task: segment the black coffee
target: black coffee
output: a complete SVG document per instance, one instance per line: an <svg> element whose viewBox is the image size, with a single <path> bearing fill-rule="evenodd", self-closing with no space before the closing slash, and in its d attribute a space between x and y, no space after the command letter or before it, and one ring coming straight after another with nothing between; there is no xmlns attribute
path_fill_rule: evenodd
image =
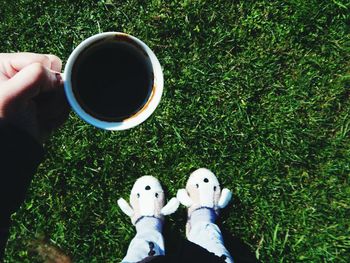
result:
<svg viewBox="0 0 350 263"><path fill-rule="evenodd" d="M72 75L72 86L74 94L82 108L91 115L99 119L106 121L121 121L137 113L146 103L152 91L153 85L153 72L150 60L147 54L140 49L136 44L126 39L111 38L92 45L84 50L79 56L73 68Z"/></svg>

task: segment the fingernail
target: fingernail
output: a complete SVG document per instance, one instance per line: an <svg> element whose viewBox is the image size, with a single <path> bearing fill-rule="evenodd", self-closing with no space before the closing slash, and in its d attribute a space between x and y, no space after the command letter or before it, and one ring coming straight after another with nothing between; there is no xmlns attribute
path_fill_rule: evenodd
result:
<svg viewBox="0 0 350 263"><path fill-rule="evenodd" d="M63 82L62 77L60 73L55 73L56 78L58 86L59 85L63 85Z"/></svg>

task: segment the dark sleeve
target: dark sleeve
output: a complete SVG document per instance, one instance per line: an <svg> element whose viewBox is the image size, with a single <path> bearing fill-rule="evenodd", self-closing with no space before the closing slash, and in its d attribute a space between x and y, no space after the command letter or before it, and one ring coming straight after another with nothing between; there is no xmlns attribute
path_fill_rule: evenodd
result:
<svg viewBox="0 0 350 263"><path fill-rule="evenodd" d="M43 147L28 134L20 129L13 126L5 121L0 119L0 263L4 255L4 251L8 236L8 232L10 225L10 218L11 214L18 210L24 199L28 188L35 172L43 157Z"/></svg>

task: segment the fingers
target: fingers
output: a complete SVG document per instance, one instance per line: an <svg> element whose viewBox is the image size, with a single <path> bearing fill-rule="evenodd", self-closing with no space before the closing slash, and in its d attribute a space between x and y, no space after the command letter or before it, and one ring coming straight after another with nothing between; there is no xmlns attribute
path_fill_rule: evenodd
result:
<svg viewBox="0 0 350 263"><path fill-rule="evenodd" d="M25 52L21 52L19 53L4 53L0 55L1 62L3 63L5 72L4 72L7 78L11 78L18 72L29 65L35 63L39 63L45 67L54 71L60 72L62 68L62 64L61 60L57 56L49 54L48 55Z"/></svg>
<svg viewBox="0 0 350 263"><path fill-rule="evenodd" d="M44 55L50 60L50 69L57 72L61 72L62 68L62 62L60 58L56 56L51 54L46 54L48 55Z"/></svg>
<svg viewBox="0 0 350 263"><path fill-rule="evenodd" d="M62 80L58 77L57 73L51 71L41 64L39 63L34 63L25 67L10 79L6 83L6 90L5 94L11 98L18 100L24 100L33 98L42 92L53 90L58 87L62 85Z"/></svg>
<svg viewBox="0 0 350 263"><path fill-rule="evenodd" d="M25 67L31 64L35 63L39 63L43 65L43 66L47 68L51 68L51 61L49 57L45 55L41 54L32 53L26 52L21 52L17 53L13 53L5 54L6 55L5 59L7 58L10 62L11 66L17 71L21 70Z"/></svg>

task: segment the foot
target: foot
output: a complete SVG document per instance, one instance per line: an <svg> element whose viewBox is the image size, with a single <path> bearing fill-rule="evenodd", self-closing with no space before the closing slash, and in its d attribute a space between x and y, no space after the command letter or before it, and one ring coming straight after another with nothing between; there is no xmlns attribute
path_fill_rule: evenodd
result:
<svg viewBox="0 0 350 263"><path fill-rule="evenodd" d="M191 229L191 222L205 221L214 223L216 218L219 214L219 210L227 206L232 197L231 191L226 188L221 190L217 177L209 170L201 167L192 173L189 178L186 185L186 189L180 189L177 193L177 198L180 202L182 204L188 208L188 221L186 227L186 233L188 237Z"/></svg>
<svg viewBox="0 0 350 263"><path fill-rule="evenodd" d="M164 206L165 199L164 192L160 183L155 177L151 176L142 176L135 182L131 191L130 198L130 205L122 198L118 199L118 204L122 211L131 218L132 223L135 225L144 217L151 217L159 219L162 223L165 215L173 214L177 209L179 205L178 199L173 198Z"/></svg>

